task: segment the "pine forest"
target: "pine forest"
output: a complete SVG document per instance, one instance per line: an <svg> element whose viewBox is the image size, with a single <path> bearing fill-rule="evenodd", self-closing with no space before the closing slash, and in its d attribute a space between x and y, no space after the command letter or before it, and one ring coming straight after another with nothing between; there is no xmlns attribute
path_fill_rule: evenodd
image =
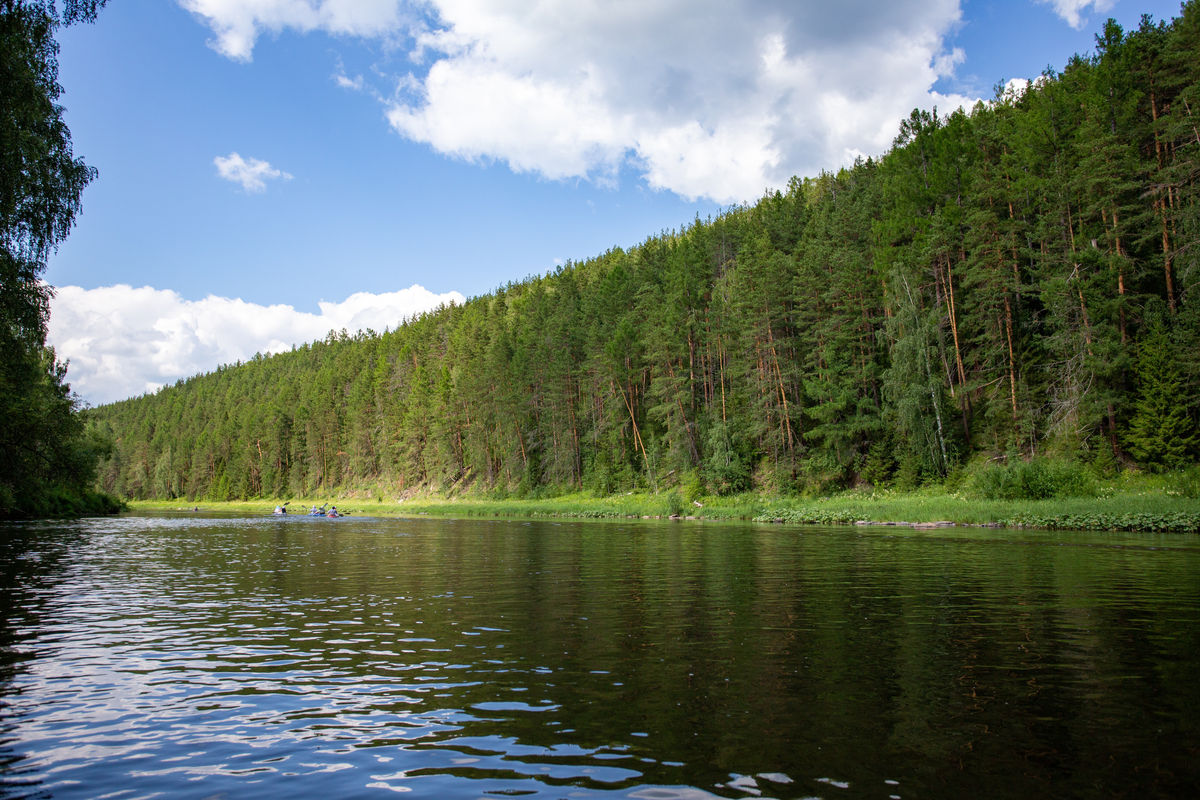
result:
<svg viewBox="0 0 1200 800"><path fill-rule="evenodd" d="M1191 0L1176 19L1126 31L1111 20L1096 38L1095 52L967 111L912 111L886 154L767 193L759 201L518 282L379 332L338 333L279 355L261 356L87 413L95 436L112 439L112 453L100 464L99 489L130 498L231 499L309 497L360 492L392 497L416 490L526 496L580 490L601 494L691 485L710 493L818 493L865 485L915 487L981 464L1041 458L1102 470L1169 470L1194 464L1200 449L1200 2Z"/></svg>

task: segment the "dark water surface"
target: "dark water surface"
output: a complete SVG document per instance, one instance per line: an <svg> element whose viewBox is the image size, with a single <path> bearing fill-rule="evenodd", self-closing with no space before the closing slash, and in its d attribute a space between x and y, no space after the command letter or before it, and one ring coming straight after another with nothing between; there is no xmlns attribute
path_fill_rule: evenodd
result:
<svg viewBox="0 0 1200 800"><path fill-rule="evenodd" d="M1188 536L711 525L274 518L163 515L0 527L0 797L119 798L387 797L391 791L432 798L724 798L1200 797L1200 538Z"/></svg>

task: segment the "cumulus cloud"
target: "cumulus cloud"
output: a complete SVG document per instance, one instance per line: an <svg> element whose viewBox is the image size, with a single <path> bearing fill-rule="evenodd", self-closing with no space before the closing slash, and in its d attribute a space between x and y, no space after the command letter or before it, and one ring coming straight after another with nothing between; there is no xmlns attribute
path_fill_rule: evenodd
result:
<svg viewBox="0 0 1200 800"><path fill-rule="evenodd" d="M181 378L213 370L217 366L251 358L256 353L271 354L289 350L293 345L321 339L331 330L395 329L402 321L443 304L466 302L459 292L435 294L418 285L399 291L379 294L355 293L340 302L320 302L318 313L301 312L289 305L262 305L211 295L199 301L187 301L171 290L118 285L87 290L76 286L59 287L52 303L48 341L54 346L60 359L70 360L68 379L74 391L93 405L154 391Z"/></svg>
<svg viewBox="0 0 1200 800"><path fill-rule="evenodd" d="M585 178L609 184L630 167L652 188L724 202L752 200L766 188L782 186L791 175L813 175L886 150L911 108L972 106L976 98L938 93L931 88L963 62L963 52L946 48L946 38L961 22L960 0L844 0L838 3L799 3L792 0L646 0L633 4L602 0L427 0L411 15L401 3L369 2L354 26L335 13L332 0L180 0L213 28L221 53L246 60L261 31L326 31L409 42L414 66L385 97L387 120L396 131L441 153L468 161L503 162L512 170L557 179Z"/></svg>
<svg viewBox="0 0 1200 800"><path fill-rule="evenodd" d="M1115 0L1039 0L1041 3L1052 6L1056 14L1076 30L1082 29L1086 21L1084 16L1089 6L1097 14L1105 13L1112 9L1115 4Z"/></svg>
<svg viewBox="0 0 1200 800"><path fill-rule="evenodd" d="M235 151L226 156L218 156L214 158L214 163L221 178L241 185L244 191L251 193L265 192L267 180L291 180L293 176L274 167L268 162L253 158L245 159Z"/></svg>
<svg viewBox="0 0 1200 800"><path fill-rule="evenodd" d="M588 176L610 181L625 164L633 164L651 187L724 202L751 199L795 174L809 175L847 163L857 154L885 151L900 120L915 106L955 106L971 100L932 93L933 84L963 58L943 48L944 37L961 20L957 0L897 0L885 3L852 0L834 5L768 0L700 3L668 1L618 5L574 0L537 4L485 4L444 0L438 3L439 24L417 38L421 51L432 59L428 71L392 102L387 118L401 134L458 158L505 161L513 170L558 178Z"/></svg>

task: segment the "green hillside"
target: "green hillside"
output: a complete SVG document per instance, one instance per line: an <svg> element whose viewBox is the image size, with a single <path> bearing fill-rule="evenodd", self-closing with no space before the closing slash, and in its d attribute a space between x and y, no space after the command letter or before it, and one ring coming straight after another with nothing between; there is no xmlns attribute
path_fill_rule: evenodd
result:
<svg viewBox="0 0 1200 800"><path fill-rule="evenodd" d="M336 334L290 352L233 366L90 412L116 445L101 467L100 488L132 498L314 497L355 490L392 498L415 488L523 495L584 488L601 494L681 485L710 492L824 492L859 484L913 486L987 463L1047 457L1108 473L1132 465L1156 471L1194 464L1200 446L1200 5L1192 0L1174 21L1125 32L1111 22L1097 38L1097 49L1018 95L1004 94L965 113L912 112L885 156L790 185L748 206L516 283L380 333Z"/></svg>

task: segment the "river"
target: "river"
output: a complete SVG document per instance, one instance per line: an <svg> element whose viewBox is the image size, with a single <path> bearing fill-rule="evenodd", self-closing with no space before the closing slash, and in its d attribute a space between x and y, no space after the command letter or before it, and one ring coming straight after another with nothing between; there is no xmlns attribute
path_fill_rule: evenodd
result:
<svg viewBox="0 0 1200 800"><path fill-rule="evenodd" d="M677 522L545 522L231 516L200 513L0 525L0 798L387 797L396 791L415 798L858 798L1200 797L1200 537L965 529L825 528Z"/></svg>

